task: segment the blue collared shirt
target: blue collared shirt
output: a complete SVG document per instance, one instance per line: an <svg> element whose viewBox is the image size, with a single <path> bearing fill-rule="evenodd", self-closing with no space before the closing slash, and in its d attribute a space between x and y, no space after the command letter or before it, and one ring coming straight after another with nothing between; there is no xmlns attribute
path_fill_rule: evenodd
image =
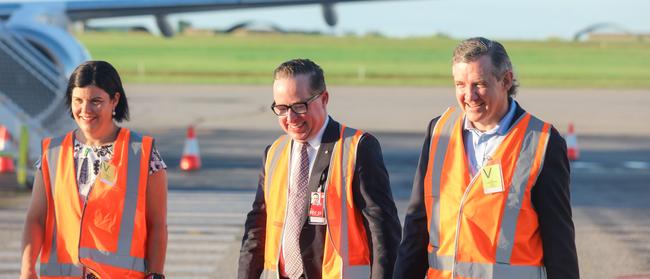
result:
<svg viewBox="0 0 650 279"><path fill-rule="evenodd" d="M490 157L499 145L509 129L509 125L514 117L516 105L514 99L511 99L508 112L504 116L494 128L486 132L482 132L474 127L466 117L464 120L463 135L465 148L468 161L471 171L473 177L483 165L490 160Z"/></svg>

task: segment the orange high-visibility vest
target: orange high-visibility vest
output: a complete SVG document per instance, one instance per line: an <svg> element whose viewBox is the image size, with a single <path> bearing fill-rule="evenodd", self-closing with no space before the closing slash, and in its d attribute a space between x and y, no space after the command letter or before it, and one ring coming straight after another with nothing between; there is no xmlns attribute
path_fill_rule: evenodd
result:
<svg viewBox="0 0 650 279"><path fill-rule="evenodd" d="M103 279L110 278L144 278L146 269L146 251L147 231L145 213L145 201L149 164L153 141L152 137L142 137L122 127L113 146L113 156L109 163L115 170L114 182L108 182L99 175L87 196L85 204L79 197L73 153L73 132L56 139L48 138L44 139L42 145L41 169L47 198L47 214L45 222L45 232L40 260L40 270L41 278L81 278L82 268L86 267Z"/></svg>
<svg viewBox="0 0 650 279"><path fill-rule="evenodd" d="M541 170L550 133L550 125L527 113L523 114L500 139L501 143L491 156L492 162L500 162L504 192L485 194L481 170L472 177L466 156L462 133L464 116L458 109L451 107L438 119L431 136L429 160L424 180L424 197L429 230L428 257L428 278L473 278L496 279L547 278L543 262L543 251L537 214L531 202L531 190Z"/></svg>
<svg viewBox="0 0 650 279"><path fill-rule="evenodd" d="M369 278L370 272L370 252L367 237L360 210L355 207L352 195L352 184L356 163L357 147L364 132L341 125L341 137L335 144L330 161L328 176L325 185L325 213L327 222L322 269L322 278ZM273 143L268 152L265 167L264 195L267 213L264 261L264 268L261 278L279 278L278 266L282 236L284 231L289 180L289 168L292 140L284 134Z"/></svg>

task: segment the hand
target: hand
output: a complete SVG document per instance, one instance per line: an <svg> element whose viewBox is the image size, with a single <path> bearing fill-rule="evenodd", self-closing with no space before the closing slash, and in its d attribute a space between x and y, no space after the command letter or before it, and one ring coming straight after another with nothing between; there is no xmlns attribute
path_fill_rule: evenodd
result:
<svg viewBox="0 0 650 279"><path fill-rule="evenodd" d="M18 278L23 279L38 279L37 272L33 268L31 269L26 271L22 271L20 277Z"/></svg>

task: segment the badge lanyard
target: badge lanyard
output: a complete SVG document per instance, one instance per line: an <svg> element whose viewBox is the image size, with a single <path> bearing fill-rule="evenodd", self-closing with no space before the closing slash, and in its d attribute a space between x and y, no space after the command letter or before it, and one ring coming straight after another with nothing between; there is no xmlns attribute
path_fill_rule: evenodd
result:
<svg viewBox="0 0 650 279"><path fill-rule="evenodd" d="M329 167L327 167L322 173L319 181L319 185L316 191L310 193L309 199L310 201L309 206L309 210L308 221L310 225L327 225L327 220L325 214L325 195L324 185L326 180Z"/></svg>

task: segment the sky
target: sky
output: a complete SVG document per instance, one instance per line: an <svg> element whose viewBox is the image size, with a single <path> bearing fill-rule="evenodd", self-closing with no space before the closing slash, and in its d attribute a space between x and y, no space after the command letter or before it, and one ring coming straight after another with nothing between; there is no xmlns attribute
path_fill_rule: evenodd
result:
<svg viewBox="0 0 650 279"><path fill-rule="evenodd" d="M524 39L541 40L551 38L571 39L576 32L596 23L608 23L618 27L602 31L623 30L630 32L650 34L650 0L464 0L398 0L390 1L344 3L337 4L338 24L333 30L323 21L321 8L317 5L208 12L175 15L169 18L173 21L183 20L191 22L194 27L225 29L245 21L254 21L263 24L273 24L285 29L315 30L337 34L353 33L361 35L376 32L392 37L429 36L437 34L443 34L458 38L481 36L496 39ZM90 24L104 24L134 22L153 27L155 21L150 17L126 20L93 20Z"/></svg>

